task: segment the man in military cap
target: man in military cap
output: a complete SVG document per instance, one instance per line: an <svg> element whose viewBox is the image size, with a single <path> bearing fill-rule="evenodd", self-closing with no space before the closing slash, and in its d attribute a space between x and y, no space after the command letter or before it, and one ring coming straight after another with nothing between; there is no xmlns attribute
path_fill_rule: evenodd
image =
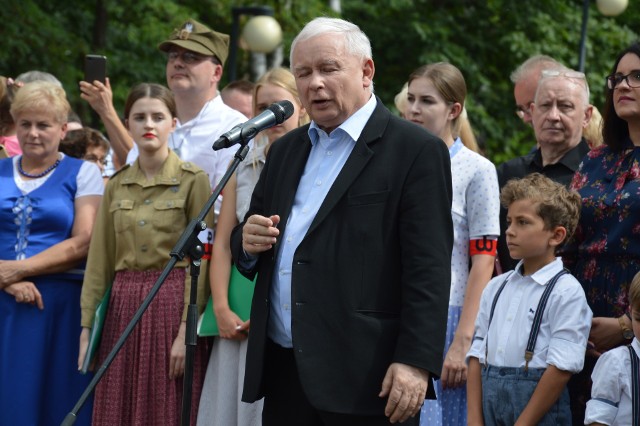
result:
<svg viewBox="0 0 640 426"><path fill-rule="evenodd" d="M158 48L167 54L166 74L167 84L174 94L177 106L178 124L170 139L169 145L183 160L193 162L208 174L212 187L216 186L226 170L236 149L230 148L217 151L212 151L212 144L219 136L233 127L248 120L245 116L224 104L218 92L218 85L222 77L224 63L228 55L229 36L212 30L198 21L190 19L172 32L168 39L159 44ZM125 161L131 163L137 158L138 150L128 133L122 124L112 103L111 89L108 79L105 86L99 82L80 82L82 97L90 103L102 119L112 144L123 146L130 150Z"/></svg>
<svg viewBox="0 0 640 426"><path fill-rule="evenodd" d="M179 124L171 136L169 145L184 160L193 162L204 170L209 176L213 189L217 185L227 168L237 148L212 151L212 144L222 133L247 120L245 116L224 104L218 91L218 85L222 77L224 63L228 55L229 36L212 30L206 26L190 18L180 28L174 30L168 39L159 44L159 49L167 53L166 77L168 86L175 95ZM133 146L126 161L131 163L137 154L137 147Z"/></svg>

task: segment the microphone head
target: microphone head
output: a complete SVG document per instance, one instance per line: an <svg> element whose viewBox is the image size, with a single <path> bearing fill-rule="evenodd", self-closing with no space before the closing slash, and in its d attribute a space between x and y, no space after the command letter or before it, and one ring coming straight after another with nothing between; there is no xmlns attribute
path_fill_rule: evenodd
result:
<svg viewBox="0 0 640 426"><path fill-rule="evenodd" d="M270 105L267 109L273 112L276 118L277 124L281 124L290 117L291 117L294 111L293 105L290 101L286 100L281 100L283 101L276 102Z"/></svg>

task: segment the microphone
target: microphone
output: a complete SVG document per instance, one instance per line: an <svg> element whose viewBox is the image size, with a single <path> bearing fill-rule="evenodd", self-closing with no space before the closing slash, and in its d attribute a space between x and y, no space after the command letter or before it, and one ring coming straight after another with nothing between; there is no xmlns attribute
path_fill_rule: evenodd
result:
<svg viewBox="0 0 640 426"><path fill-rule="evenodd" d="M230 147L237 143L246 142L253 138L258 133L263 130L282 123L293 114L294 108L291 102L287 100L283 100L272 104L264 111L255 117L242 124L237 125L230 130L219 137L212 146L213 150L217 150Z"/></svg>

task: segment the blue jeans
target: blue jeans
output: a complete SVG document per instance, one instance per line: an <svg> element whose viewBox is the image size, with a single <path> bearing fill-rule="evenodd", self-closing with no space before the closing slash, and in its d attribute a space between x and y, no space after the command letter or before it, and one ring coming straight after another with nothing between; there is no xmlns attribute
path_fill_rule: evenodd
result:
<svg viewBox="0 0 640 426"><path fill-rule="evenodd" d="M528 403L541 377L546 370L529 368L527 372L522 368L488 366L482 370L482 400L483 414L485 426L509 426L513 425ZM551 426L566 425L571 425L571 416L568 391L565 387L559 399L543 417L538 424Z"/></svg>

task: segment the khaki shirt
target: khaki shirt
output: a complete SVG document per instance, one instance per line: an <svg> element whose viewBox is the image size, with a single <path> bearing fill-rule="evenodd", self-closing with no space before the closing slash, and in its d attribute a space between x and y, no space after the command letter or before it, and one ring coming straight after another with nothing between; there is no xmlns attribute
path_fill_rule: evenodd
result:
<svg viewBox="0 0 640 426"><path fill-rule="evenodd" d="M8 158L8 155L4 147L5 146L0 145L0 159L4 158Z"/></svg>
<svg viewBox="0 0 640 426"><path fill-rule="evenodd" d="M189 222L199 214L211 194L211 187L207 176L201 169L189 162L182 162L174 152L170 151L169 157L152 180L147 180L137 161L130 166L125 166L110 179L106 187L92 234L81 298L81 326L91 328L96 307L113 281L117 271L162 271L170 259L170 253ZM203 310L209 294L208 273L208 261L203 259L198 282L197 300L199 311ZM184 297L185 308L181 319L185 320L189 299L191 278L187 270ZM188 258L176 262L176 268L188 267ZM205 220L209 225L213 223L213 213L211 210Z"/></svg>

